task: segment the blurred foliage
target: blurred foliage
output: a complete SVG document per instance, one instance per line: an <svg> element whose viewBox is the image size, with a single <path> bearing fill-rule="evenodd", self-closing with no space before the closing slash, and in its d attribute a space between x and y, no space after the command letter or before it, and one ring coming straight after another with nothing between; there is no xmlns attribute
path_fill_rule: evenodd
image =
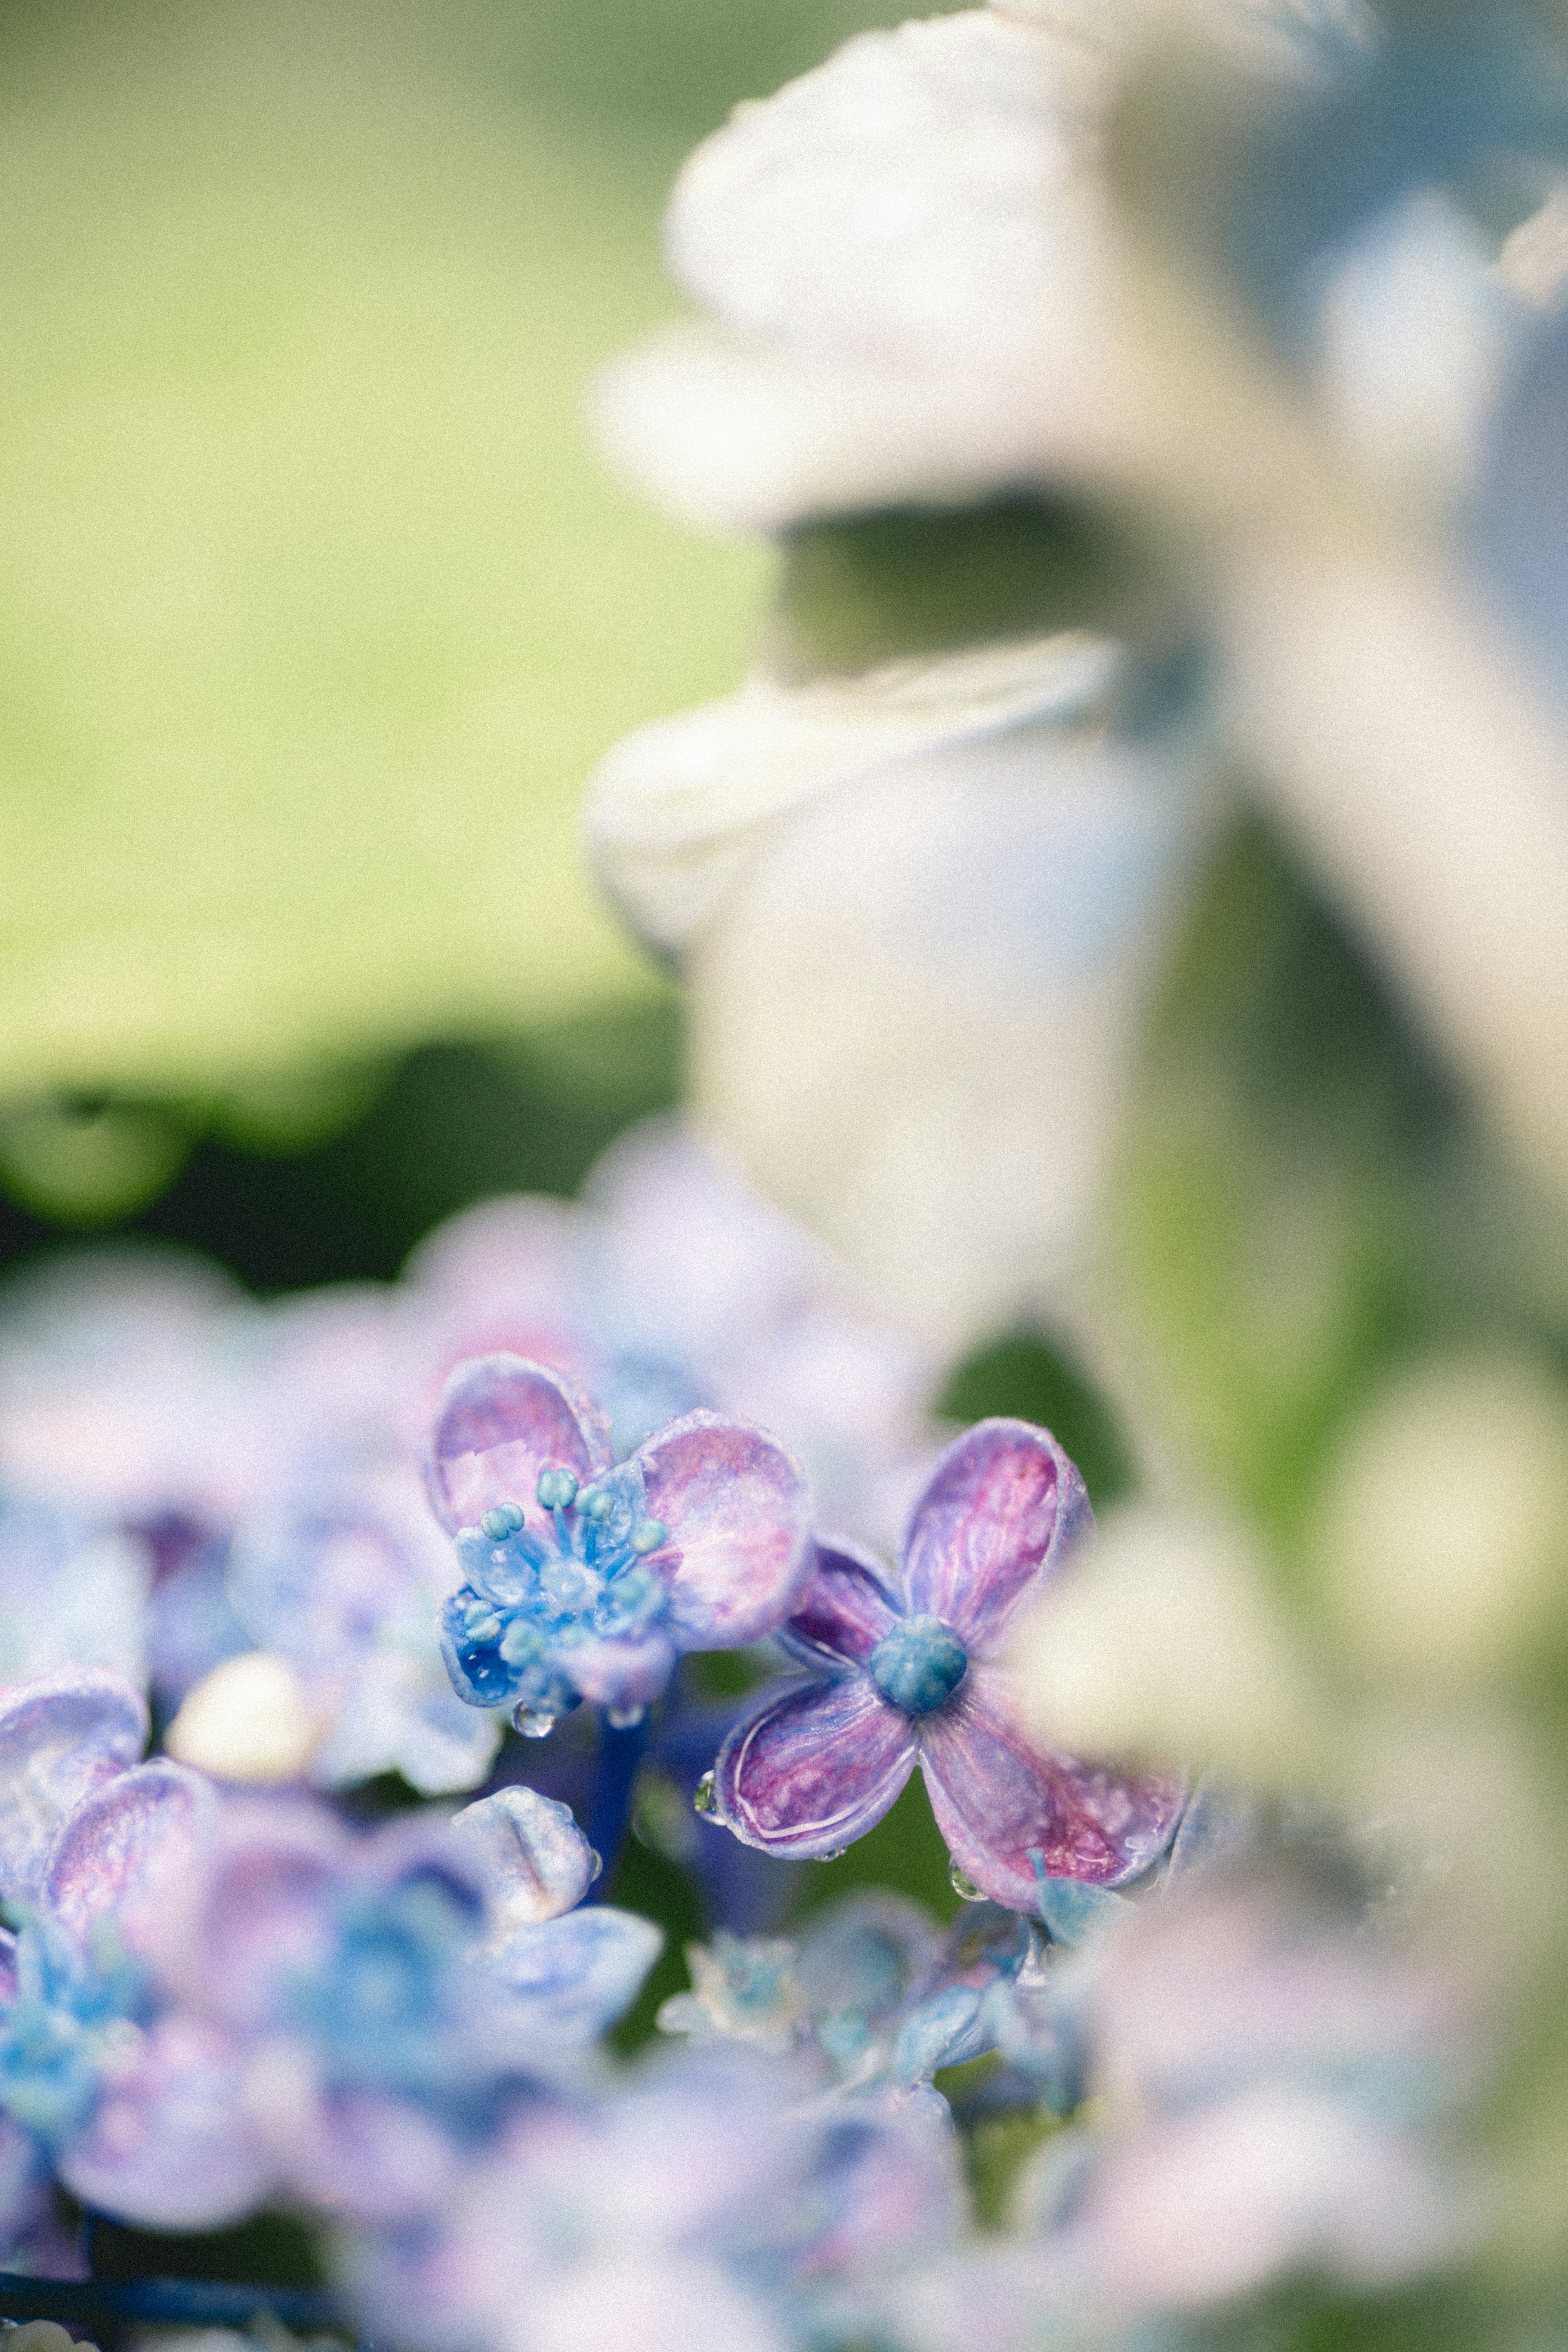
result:
<svg viewBox="0 0 1568 2352"><path fill-rule="evenodd" d="M1156 599L1157 581L1151 549L1134 542L1103 516L1069 502L1017 496L964 508L906 508L798 525L784 535L778 606L767 627L773 665L788 677L852 674L894 659L922 656L992 639L1096 629L1122 631Z"/></svg>
<svg viewBox="0 0 1568 2352"><path fill-rule="evenodd" d="M436 1223L475 1200L515 1189L572 1194L598 1154L627 1122L675 1100L680 1036L675 999L663 990L638 1006L594 1010L500 1045L458 1042L425 1045L402 1062L361 1118L341 1133L290 1155L241 1149L220 1125L195 1142L178 1178L155 1203L121 1221L121 1230L156 1236L216 1255L254 1289L275 1292L337 1279L391 1279L416 1242ZM50 1228L37 1213L0 1202L0 1263L50 1239Z"/></svg>
<svg viewBox="0 0 1568 2352"><path fill-rule="evenodd" d="M1385 1370L1425 1345L1513 1329L1561 1345L1568 1317L1563 1232L1527 1201L1366 957L1268 834L1250 821L1228 842L1200 895L1156 1019L1118 1209L1119 1259L1146 1381L1180 1444L1290 1550L1334 1439Z"/></svg>
<svg viewBox="0 0 1568 2352"><path fill-rule="evenodd" d="M646 996L654 982L595 899L574 845L575 799L593 759L628 726L727 687L745 659L767 558L755 548L699 546L603 476L579 425L585 376L672 305L659 268L656 219L680 149L748 89L773 83L883 9L736 0L284 5L250 10L231 0L16 0L0 10L0 286L9 323L0 381L0 836L5 1004L0 1084L22 1106L0 1144L0 1175L42 1215L123 1214L204 1128L184 1098L260 1103L263 1144L273 1148L283 1075Z"/></svg>

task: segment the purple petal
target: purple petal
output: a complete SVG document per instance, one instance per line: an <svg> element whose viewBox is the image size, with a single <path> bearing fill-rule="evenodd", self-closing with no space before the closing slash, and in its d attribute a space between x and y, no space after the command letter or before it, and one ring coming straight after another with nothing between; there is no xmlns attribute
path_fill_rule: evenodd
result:
<svg viewBox="0 0 1568 2352"><path fill-rule="evenodd" d="M999 1675L973 1666L949 1706L921 1724L921 1762L935 1817L953 1860L984 1893L1016 1911L1034 1911L1037 1881L1031 1852L1038 1852L1043 1874L1109 1886L1137 1875L1162 1853L1180 1812L1185 1783L1169 1777L1130 1778L1036 1743L1016 1726Z"/></svg>
<svg viewBox="0 0 1568 2352"><path fill-rule="evenodd" d="M476 1524L491 1506L510 1500L534 1515L539 1475L546 1466L565 1466L584 1483L612 1464L607 1427L597 1408L560 1374L520 1357L496 1353L460 1364L448 1381L438 1407L426 1466L426 1483L437 1515L449 1532Z"/></svg>
<svg viewBox="0 0 1568 2352"><path fill-rule="evenodd" d="M184 1905L171 1905L161 1956L164 1971L194 2008L236 2028L251 2031L272 2023L283 1984L320 1968L331 1946L334 1897L349 1866L353 1841L330 1817L303 1804L231 1803L215 1850Z"/></svg>
<svg viewBox="0 0 1568 2352"><path fill-rule="evenodd" d="M933 1614L952 1629L974 1655L992 1654L1016 1605L1054 1574L1069 1549L1093 1525L1079 1472L1047 1432L1016 1420L993 1419L979 1423L945 1451L912 1516L905 1550L905 1580L910 1612Z"/></svg>
<svg viewBox="0 0 1568 2352"><path fill-rule="evenodd" d="M657 1630L638 1638L598 1638L577 1643L558 1653L559 1663L583 1697L595 1705L609 1707L646 1706L664 1692L677 1661L677 1650L667 1634Z"/></svg>
<svg viewBox="0 0 1568 2352"><path fill-rule="evenodd" d="M773 1438L742 1423L700 1411L675 1423L643 1445L636 1457L643 1472L647 1512L668 1529L668 1544L649 1559L661 1566L672 1595L674 1622L684 1647L733 1647L756 1639L782 1625L808 1575L812 1558L807 1490L798 1465Z"/></svg>
<svg viewBox="0 0 1568 2352"><path fill-rule="evenodd" d="M0 1696L0 1895L30 1903L38 1900L49 1850L68 1812L95 1789L138 1760L149 1725L145 1703L133 1686L101 1670L70 1669Z"/></svg>
<svg viewBox="0 0 1568 2352"><path fill-rule="evenodd" d="M840 1538L816 1544L814 1571L783 1635L785 1646L810 1666L837 1668L847 1661L863 1665L900 1612L899 1601L890 1593L888 1571L869 1553Z"/></svg>
<svg viewBox="0 0 1568 2352"><path fill-rule="evenodd" d="M908 1717L887 1704L868 1676L851 1674L829 1679L812 1678L778 1686L726 1739L715 1763L715 1816L744 1842L774 1853L805 1859L833 1854L866 1832L886 1813L909 1778L916 1752L915 1728Z"/></svg>
<svg viewBox="0 0 1568 2352"><path fill-rule="evenodd" d="M522 2008L531 2044L542 2057L563 2043L577 2048L594 2040L629 2009L661 1949L664 1933L651 1920L602 1904L523 1927L488 1955L488 1965Z"/></svg>
<svg viewBox="0 0 1568 2352"><path fill-rule="evenodd" d="M356 2090L319 2096L287 2080L288 2067L267 2063L253 2072L249 2096L296 2191L328 2211L373 2221L413 2221L430 2213L449 2193L460 2170L464 2149L437 2119L411 2101L376 2091Z"/></svg>
<svg viewBox="0 0 1568 2352"><path fill-rule="evenodd" d="M87 2132L72 2146L59 2166L62 2179L86 2204L137 2224L156 2229L208 2230L242 2217L279 2185L276 2167L243 2105L240 2057L231 2040L195 2019L178 2014L165 2017L151 2029L131 2069L100 2101Z"/></svg>
<svg viewBox="0 0 1568 2352"><path fill-rule="evenodd" d="M147 1907L168 1895L174 1874L189 1874L201 1842L216 1823L218 1800L211 1785L197 1773L166 1759L157 1759L122 1773L83 1802L68 1822L51 1854L45 1886L46 1898L60 1919L86 1945L95 1921L111 1914L118 1935L133 1946L144 1941Z"/></svg>

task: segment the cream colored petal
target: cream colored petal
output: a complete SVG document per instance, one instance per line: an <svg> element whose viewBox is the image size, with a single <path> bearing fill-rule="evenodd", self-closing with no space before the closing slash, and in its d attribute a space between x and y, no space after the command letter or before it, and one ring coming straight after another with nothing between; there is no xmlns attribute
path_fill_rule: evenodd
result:
<svg viewBox="0 0 1568 2352"><path fill-rule="evenodd" d="M730 699L641 730L610 751L589 784L583 817L588 847L604 881L646 939L666 949L684 948L710 919L737 878L760 832L790 812L891 765L1044 719L1068 723L1091 715L1121 671L1121 651L1104 640L1072 634L1021 644L1000 644L942 659L890 665L857 678L792 690L760 677Z"/></svg>
<svg viewBox="0 0 1568 2352"><path fill-rule="evenodd" d="M1087 742L1037 727L894 763L818 801L761 842L689 953L691 1082L696 1108L736 1146L765 1189L812 1223L935 1345L955 1347L1030 1308L1067 1312L1089 1251L1106 1160L1122 1112L1153 970L1203 829L1194 766L1171 754Z"/></svg>

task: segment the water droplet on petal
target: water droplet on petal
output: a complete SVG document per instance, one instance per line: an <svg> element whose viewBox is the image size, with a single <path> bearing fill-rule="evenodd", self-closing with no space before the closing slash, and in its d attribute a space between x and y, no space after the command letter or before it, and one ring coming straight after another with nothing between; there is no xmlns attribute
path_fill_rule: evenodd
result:
<svg viewBox="0 0 1568 2352"><path fill-rule="evenodd" d="M832 1850L819 1858L822 1862L833 1862L844 1857L847 1851L847 1847Z"/></svg>
<svg viewBox="0 0 1568 2352"><path fill-rule="evenodd" d="M545 1738L553 1729L557 1717L553 1712L531 1706L525 1702L514 1708L511 1719L516 1729L524 1737L531 1738Z"/></svg>
<svg viewBox="0 0 1568 2352"><path fill-rule="evenodd" d="M710 1770L702 1775L697 1785L693 1799L693 1809L700 1814L710 1815L715 1811L715 1774Z"/></svg>
<svg viewBox="0 0 1568 2352"><path fill-rule="evenodd" d="M950 1881L956 1894L965 1902L981 1902L986 1900L984 1891L955 1864L950 1868Z"/></svg>
<svg viewBox="0 0 1568 2352"><path fill-rule="evenodd" d="M597 1849L590 1847L588 1851L591 1866L590 1882L598 1878L603 1873L603 1859Z"/></svg>
<svg viewBox="0 0 1568 2352"><path fill-rule="evenodd" d="M646 1706L638 1705L620 1707L611 1707L605 1709L605 1720L610 1727L616 1730L624 1730L633 1728L644 1721L647 1711Z"/></svg>

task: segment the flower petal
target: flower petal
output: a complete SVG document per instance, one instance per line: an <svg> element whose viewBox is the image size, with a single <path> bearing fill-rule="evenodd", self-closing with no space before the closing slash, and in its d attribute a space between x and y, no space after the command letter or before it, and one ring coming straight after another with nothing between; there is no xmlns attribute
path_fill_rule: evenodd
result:
<svg viewBox="0 0 1568 2352"><path fill-rule="evenodd" d="M652 1565L672 1559L663 1572L672 1596L674 1626L683 1647L736 1647L781 1626L810 1570L812 1552L807 1490L798 1465L773 1437L742 1423L700 1411L673 1424L639 1448L647 1511L668 1529L669 1544L649 1559Z"/></svg>
<svg viewBox="0 0 1568 2352"><path fill-rule="evenodd" d="M993 1899L1017 1911L1033 1912L1038 1875L1032 1853L1044 1874L1111 1885L1135 1876L1158 1858L1171 1836L1185 1792L1183 1782L1168 1776L1126 1777L1034 1743L1016 1727L996 1676L973 1668L949 1707L921 1722L921 1763L936 1820L954 1862Z"/></svg>
<svg viewBox="0 0 1568 2352"><path fill-rule="evenodd" d="M900 1613L899 1601L889 1591L889 1574L872 1555L843 1538L816 1544L815 1570L782 1637L785 1647L809 1666L838 1668L847 1660L862 1666Z"/></svg>
<svg viewBox="0 0 1568 2352"><path fill-rule="evenodd" d="M241 2102L241 2068L236 2046L225 2036L187 2015L168 2015L151 2030L130 2074L113 2085L94 2114L90 2126L60 2163L61 2178L87 2205L142 2225L158 2229L208 2230L237 2220L257 2206L278 2183L276 2168Z"/></svg>
<svg viewBox="0 0 1568 2352"><path fill-rule="evenodd" d="M50 1847L67 1816L92 1790L137 1761L146 1737L149 1715L140 1693L113 1675L95 1670L73 1668L0 1696L0 1895L31 1903L38 1898Z"/></svg>
<svg viewBox="0 0 1568 2352"><path fill-rule="evenodd" d="M520 1357L496 1353L460 1365L451 1376L437 1411L426 1467L426 1481L436 1513L449 1531L476 1524L492 1505L510 1500L533 1512L539 1475L548 1465L565 1466L585 1481L611 1465L608 1432L597 1408L560 1374Z"/></svg>
<svg viewBox="0 0 1568 2352"><path fill-rule="evenodd" d="M558 1651L554 1661L583 1697L595 1705L608 1707L647 1706L665 1690L676 1663L678 1650L666 1633L657 1629L637 1637L592 1639Z"/></svg>
<svg viewBox="0 0 1568 2352"><path fill-rule="evenodd" d="M1057 1572L1070 1547L1091 1529L1092 1519L1081 1475L1049 1432L1016 1420L993 1419L979 1423L946 1450L913 1514L905 1552L905 1577L910 1611L937 1616L982 1657L993 1651L1018 1601Z"/></svg>
<svg viewBox="0 0 1568 2352"><path fill-rule="evenodd" d="M714 1795L715 1816L744 1842L775 1853L804 1858L823 1857L837 1852L870 1829L888 1811L909 1778L917 1748L914 1728L909 1718L885 1702L868 1677L855 1674L826 1680L812 1678L779 1685L727 1738L715 1763Z"/></svg>
<svg viewBox="0 0 1568 2352"><path fill-rule="evenodd" d="M45 1885L45 1897L59 1919L86 1945L96 1921L111 1917L117 1934L132 1944L139 1942L138 1917L171 1884L170 1873L188 1872L204 1832L216 1820L218 1801L212 1786L199 1774L162 1757L127 1770L83 1801L64 1827L51 1855Z"/></svg>
<svg viewBox="0 0 1568 2352"><path fill-rule="evenodd" d="M577 2046L595 2039L630 2007L663 1945L663 1932L649 1920L608 1906L599 1905L522 1927L489 1957L489 1965L516 2000L525 2007L530 2032L544 2051L564 2041Z"/></svg>
<svg viewBox="0 0 1568 2352"><path fill-rule="evenodd" d="M493 1918L509 1929L535 1925L569 1910L581 1901L598 1871L598 1862L567 1805L526 1786L515 1783L463 1809L451 1822L454 1834L479 1859Z"/></svg>

